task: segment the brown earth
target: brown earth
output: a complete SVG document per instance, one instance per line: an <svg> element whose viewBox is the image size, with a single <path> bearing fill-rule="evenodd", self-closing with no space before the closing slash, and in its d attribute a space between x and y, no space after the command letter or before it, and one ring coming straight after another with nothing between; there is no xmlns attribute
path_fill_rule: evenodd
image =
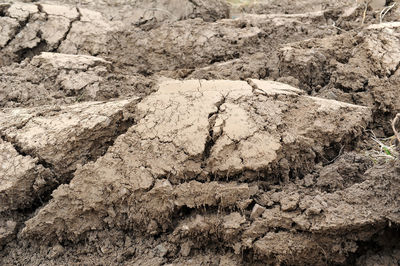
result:
<svg viewBox="0 0 400 266"><path fill-rule="evenodd" d="M399 229L400 219L400 176L399 147L390 123L400 109L400 48L400 10L396 1L372 1L366 6L363 1L262 1L238 8L220 0L52 1L5 1L0 9L0 265L398 265L400 261Z"/></svg>

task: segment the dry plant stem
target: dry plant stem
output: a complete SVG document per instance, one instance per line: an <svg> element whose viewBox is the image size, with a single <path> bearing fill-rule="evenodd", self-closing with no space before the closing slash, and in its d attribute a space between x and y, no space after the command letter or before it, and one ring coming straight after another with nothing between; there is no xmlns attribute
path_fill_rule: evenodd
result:
<svg viewBox="0 0 400 266"><path fill-rule="evenodd" d="M400 135L397 130L396 127L396 123L399 121L400 117L400 113L399 112L393 120L392 123L392 129L398 141L400 142Z"/></svg>
<svg viewBox="0 0 400 266"><path fill-rule="evenodd" d="M386 7L380 12L380 23L382 23L383 19L388 12L396 5L396 1L393 5Z"/></svg>
<svg viewBox="0 0 400 266"><path fill-rule="evenodd" d="M365 21L367 9L368 9L368 3L365 3L365 8L364 8L362 20L361 25L363 25Z"/></svg>
<svg viewBox="0 0 400 266"><path fill-rule="evenodd" d="M336 27L336 22L334 22L332 26L336 29L343 32L347 32L347 31L337 26Z"/></svg>

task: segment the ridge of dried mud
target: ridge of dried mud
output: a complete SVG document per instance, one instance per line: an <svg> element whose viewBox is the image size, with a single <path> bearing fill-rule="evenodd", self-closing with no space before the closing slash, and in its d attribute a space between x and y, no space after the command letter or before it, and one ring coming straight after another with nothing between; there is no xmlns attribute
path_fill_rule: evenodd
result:
<svg viewBox="0 0 400 266"><path fill-rule="evenodd" d="M398 83L399 65L399 10L396 4L379 24L379 14L385 5L374 0L369 7L353 1L266 1L237 8L218 0L86 1L9 1L0 5L0 265L201 265L396 265L400 260L398 239L399 217L400 164L397 160L371 156L371 150L379 149L370 137L371 131L378 137L392 137L391 120L400 110Z"/></svg>

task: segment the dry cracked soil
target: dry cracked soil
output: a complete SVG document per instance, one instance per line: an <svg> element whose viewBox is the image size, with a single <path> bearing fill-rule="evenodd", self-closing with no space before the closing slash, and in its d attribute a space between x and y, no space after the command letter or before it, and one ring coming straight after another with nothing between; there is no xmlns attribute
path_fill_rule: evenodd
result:
<svg viewBox="0 0 400 266"><path fill-rule="evenodd" d="M400 130L400 123L394 119L400 110L400 1L306 0L223 1L219 0L27 0L0 2L0 265L400 265L400 150L396 132Z"/></svg>

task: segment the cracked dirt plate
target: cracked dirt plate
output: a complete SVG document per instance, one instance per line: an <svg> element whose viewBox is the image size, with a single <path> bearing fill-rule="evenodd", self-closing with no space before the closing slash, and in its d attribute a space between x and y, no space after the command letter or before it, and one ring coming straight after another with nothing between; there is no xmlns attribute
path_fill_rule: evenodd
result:
<svg viewBox="0 0 400 266"><path fill-rule="evenodd" d="M248 83L243 81L218 81L191 80L187 81L167 81L159 85L158 91L140 102L136 107L135 116L137 123L117 139L104 156L94 162L78 168L70 184L61 186L53 194L53 199L31 219L27 221L23 233L24 237L40 239L50 241L57 239L79 240L92 230L102 230L107 227L128 228L138 233L153 235L173 231L185 230L196 236L196 228L185 229L174 223L174 218L183 207L191 210L189 220L205 208L219 208L224 215L233 215L232 209L246 209L259 188L257 182L270 185L293 178L294 174L303 176L310 172L318 161L338 155L326 152L331 145L350 143L362 134L362 129L371 118L370 110L364 107L328 100L305 96L296 89L282 83L254 80ZM243 231L246 227L228 224L223 231L229 236L229 230ZM288 211L297 209L299 197L294 203L287 202L282 209ZM263 249L257 241L256 250ZM179 233L174 241L179 241ZM312 229L305 225L304 230Z"/></svg>

